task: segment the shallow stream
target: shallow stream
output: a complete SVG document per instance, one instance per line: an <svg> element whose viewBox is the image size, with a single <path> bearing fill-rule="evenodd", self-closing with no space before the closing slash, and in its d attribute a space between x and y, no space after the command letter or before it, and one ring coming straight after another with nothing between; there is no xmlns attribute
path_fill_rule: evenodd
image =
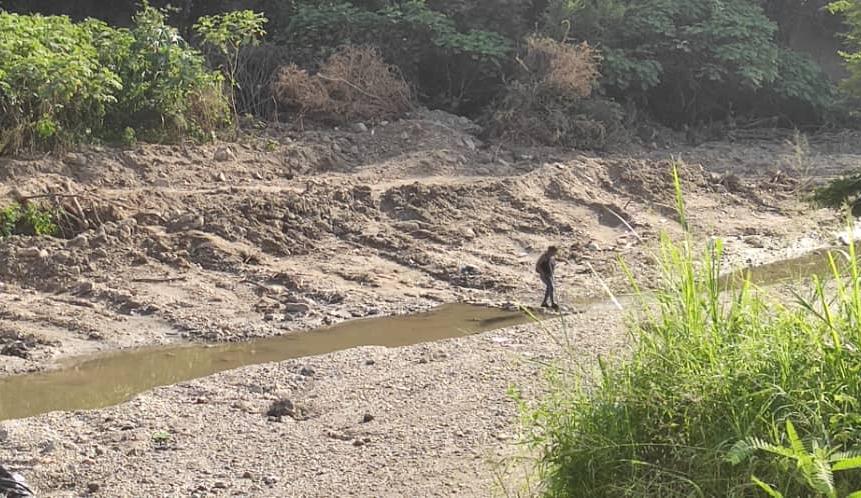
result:
<svg viewBox="0 0 861 498"><path fill-rule="evenodd" d="M100 408L124 402L139 393L160 386L169 385L244 366L317 355L368 345L397 347L452 338L525 323L531 319L519 312L465 304L448 304L424 313L355 320L323 329L238 343L211 345L179 345L114 352L89 358L68 360L61 368L45 372L0 378L0 421L33 416L57 410L69 411ZM758 285L770 285L813 275L830 274L827 250L820 250L795 258L743 270L750 272L752 282ZM576 307L605 308L609 314L616 311L609 302L600 299L575 302ZM731 284L741 271L723 278L724 284Z"/></svg>

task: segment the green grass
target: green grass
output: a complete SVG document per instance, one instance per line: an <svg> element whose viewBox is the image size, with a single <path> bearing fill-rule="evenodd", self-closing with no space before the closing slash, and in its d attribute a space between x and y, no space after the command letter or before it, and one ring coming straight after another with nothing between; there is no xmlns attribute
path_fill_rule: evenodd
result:
<svg viewBox="0 0 861 498"><path fill-rule="evenodd" d="M602 361L595 376L556 365L550 372L550 392L539 405L524 411L531 443L540 451L538 471L545 496L596 497L648 497L847 496L861 488L861 471L855 450L861 447L861 280L854 248L850 248L845 266L832 258L833 279L828 282L814 278L812 289L789 304L756 289L748 280L724 294L717 278L723 249L720 242L710 244L703 254L695 254L690 237L676 243L663 236L660 248L662 279L657 291L644 298L641 312L628 323L633 345L631 352L619 361ZM684 207L677 179L678 207L684 225Z"/></svg>
<svg viewBox="0 0 861 498"><path fill-rule="evenodd" d="M34 203L23 205L15 203L0 209L0 238L15 235L57 235L59 231L55 211Z"/></svg>

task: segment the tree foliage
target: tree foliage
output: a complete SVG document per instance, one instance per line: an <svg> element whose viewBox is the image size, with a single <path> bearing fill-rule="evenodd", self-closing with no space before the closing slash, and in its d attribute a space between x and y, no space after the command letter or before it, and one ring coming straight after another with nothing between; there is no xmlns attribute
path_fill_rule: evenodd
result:
<svg viewBox="0 0 861 498"><path fill-rule="evenodd" d="M838 13L843 15L849 28L845 34L845 38L850 50L841 53L846 62L846 66L850 75L843 83L844 88L850 93L861 98L861 3L857 0L840 0L829 4L829 10L834 13Z"/></svg>
<svg viewBox="0 0 861 498"><path fill-rule="evenodd" d="M681 123L707 119L721 119L736 111L750 108L750 103L766 101L772 107L758 111L780 115L780 107L790 102L804 103L796 119L813 118L831 101L830 84L819 68L799 54L785 51L776 42L777 25L766 16L758 2L747 0L610 0L599 2L580 0L558 0L549 6L546 29L558 36L566 35L596 43L603 55L603 83L608 95L635 99L667 122Z"/></svg>
<svg viewBox="0 0 861 498"><path fill-rule="evenodd" d="M204 58L180 38L176 30L166 25L163 13L145 4L130 29L117 29L92 19L77 24L62 16L20 15L0 12L0 124L0 152L13 152L32 147L54 147L78 141L114 137L117 131L130 127L145 133L165 136L212 129L223 117L218 114L224 109L219 76L206 68Z"/></svg>

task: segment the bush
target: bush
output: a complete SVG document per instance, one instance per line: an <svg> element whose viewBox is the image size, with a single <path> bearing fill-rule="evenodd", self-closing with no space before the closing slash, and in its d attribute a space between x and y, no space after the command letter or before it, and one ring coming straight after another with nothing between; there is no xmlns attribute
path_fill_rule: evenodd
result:
<svg viewBox="0 0 861 498"><path fill-rule="evenodd" d="M632 354L616 362L601 361L599 376L586 378L560 366L551 378L550 394L536 410L527 411L534 443L543 451L540 466L547 496L619 497L674 496L766 496L755 489L766 484L776 496L845 496L861 487L861 472L851 470L861 447L861 375L861 270L852 247L846 274L836 258L832 260L834 282L829 286L815 278L812 298L799 297L798 307L775 302L753 288L747 277L738 281L728 297L720 296L725 284L719 278L722 243L712 243L703 258L695 261L690 239L676 245L663 237L661 252L663 277L654 297L644 298L640 322L631 320Z"/></svg>
<svg viewBox="0 0 861 498"><path fill-rule="evenodd" d="M187 134L201 138L229 122L228 104L222 88L223 78L216 72L208 70L203 55L188 45L179 35L176 29L167 25L164 12L145 4L133 19L133 27L129 30L118 29L113 40L106 40L101 48L107 66L120 75L124 88L118 93L116 105L111 109L107 120L112 129L121 130L128 126L138 131L138 136L156 140L174 140Z"/></svg>
<svg viewBox="0 0 861 498"><path fill-rule="evenodd" d="M749 0L730 0L722 2L707 0L647 0L594 2L554 0L549 7L544 30L554 37L569 34L598 46L602 54L602 86L608 95L622 99L630 99L650 110L655 117L672 125L747 115L783 116L787 124L821 122L835 98L827 77L816 65L798 54L781 50L776 43L777 25L766 17L759 3Z"/></svg>
<svg viewBox="0 0 861 498"><path fill-rule="evenodd" d="M48 235L53 236L59 233L56 214L52 209L33 203L24 204L14 203L0 210L0 237L7 237L13 235Z"/></svg>
<svg viewBox="0 0 861 498"><path fill-rule="evenodd" d="M332 2L299 2L287 26L281 35L281 40L294 52L295 60L301 67L314 67L318 61L326 59L344 44L377 46L385 59L399 68L428 104L459 112L470 112L488 103L501 87L505 58L513 48L513 41L494 32L478 29L460 29L449 16L432 10L422 1L393 2L388 6L377 8L373 5L363 6L343 0Z"/></svg>
<svg viewBox="0 0 861 498"><path fill-rule="evenodd" d="M849 72L849 77L842 83L845 90L856 97L861 98L861 5L859 2L850 0L839 0L829 4L829 10L833 13L839 13L844 15L846 23L850 29L844 34L845 38L850 50L841 53L846 62L846 66Z"/></svg>
<svg viewBox="0 0 861 498"><path fill-rule="evenodd" d="M528 38L527 51L523 60L522 72L517 80L509 84L503 97L499 99L485 119L489 135L515 141L593 149L603 149L622 126L622 110L618 105L606 100L589 98L599 76L597 68L599 59L595 51L587 44L573 45L565 44L546 38Z"/></svg>
<svg viewBox="0 0 861 498"><path fill-rule="evenodd" d="M109 105L116 103L116 94L123 86L119 76L101 63L96 41L104 37L115 38L114 33L105 24L95 21L75 25L66 17L23 16L0 12L0 87L0 152L14 152L38 143L50 147L89 137L95 131L100 130Z"/></svg>
<svg viewBox="0 0 861 498"><path fill-rule="evenodd" d="M221 94L219 75L206 70L202 56L184 43L175 30L166 25L161 12L146 5L136 16L132 29L114 29L95 19L73 24L67 17L26 16L0 12L0 125L0 153L11 153L30 148L51 148L100 138L117 139L117 132L130 126L140 133L165 138L192 132L207 132L223 122L224 98Z"/></svg>
<svg viewBox="0 0 861 498"><path fill-rule="evenodd" d="M301 116L308 116L326 121L339 122L358 120L380 120L399 116L410 108L410 90L396 68L385 63L378 50L370 47L360 47L346 46L331 56L321 67L317 74L310 75L293 64L281 69L273 84L273 92L281 105L296 112Z"/></svg>

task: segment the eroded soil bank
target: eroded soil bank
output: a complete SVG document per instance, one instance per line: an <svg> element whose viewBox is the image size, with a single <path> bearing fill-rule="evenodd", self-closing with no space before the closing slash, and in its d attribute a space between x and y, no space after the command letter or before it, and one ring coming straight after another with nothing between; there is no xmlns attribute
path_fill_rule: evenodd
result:
<svg viewBox="0 0 861 498"><path fill-rule="evenodd" d="M60 158L0 159L1 196L7 199L50 193L77 214L78 228L65 239L13 238L0 242L0 371L7 374L50 368L60 359L82 354L187 341L218 342L279 335L357 317L409 313L447 302L534 302L541 294L532 266L539 252L550 242L562 246L559 282L563 302L603 294L601 279L616 292L627 290L615 259L621 257L646 280L656 274L652 254L660 230L678 234L668 159L680 153L690 221L696 233L727 239L727 266L738 267L793 256L831 243L841 220L837 213L811 209L797 200L806 178L820 179L861 163L861 142L845 135L814 138L803 156L785 139L634 149L626 154L601 155L552 149L512 149L479 141L470 122L437 112L420 112L399 122L340 131L271 130L237 144L85 150ZM0 424L0 461L24 472L43 496L245 495L249 496L428 495L486 496L492 491L495 473L489 462L515 451L516 411L505 390L514 383L531 397L541 390L540 364L562 354L555 340L537 327L527 325L429 344L389 349L369 346L305 359L248 367L150 392L117 407L87 412L57 413ZM624 347L619 315L602 310L575 315L567 328L580 362ZM278 421L265 416L270 403L283 396L297 407Z"/></svg>

